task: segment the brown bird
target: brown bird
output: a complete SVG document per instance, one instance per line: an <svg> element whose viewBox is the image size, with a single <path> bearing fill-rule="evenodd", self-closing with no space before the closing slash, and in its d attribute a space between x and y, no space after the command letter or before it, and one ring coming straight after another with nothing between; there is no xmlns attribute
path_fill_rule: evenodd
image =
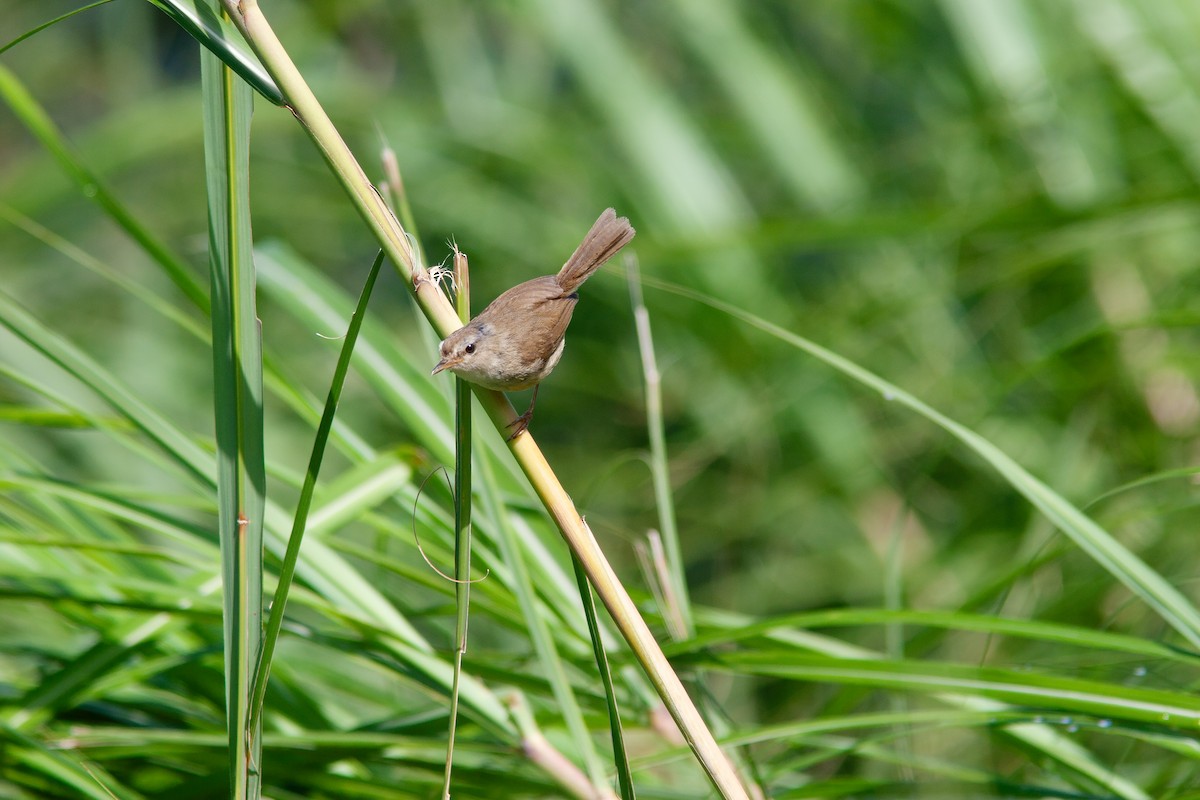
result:
<svg viewBox="0 0 1200 800"><path fill-rule="evenodd" d="M515 428L508 438L514 438L526 429L532 416L540 382L550 374L562 356L566 333L578 295L576 290L590 275L629 242L636 233L626 217L618 218L610 207L602 213L573 254L557 274L535 278L505 291L469 322L441 342L440 359L433 370L433 375L448 369L465 380L490 389L508 392L535 387L529 409L509 426Z"/></svg>

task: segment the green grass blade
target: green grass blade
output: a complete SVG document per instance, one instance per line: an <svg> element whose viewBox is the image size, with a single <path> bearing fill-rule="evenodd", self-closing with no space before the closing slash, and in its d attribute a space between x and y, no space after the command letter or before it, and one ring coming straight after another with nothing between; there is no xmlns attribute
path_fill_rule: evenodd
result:
<svg viewBox="0 0 1200 800"><path fill-rule="evenodd" d="M579 703L567 674L566 667L535 588L535 577L530 568L531 559L508 516L511 512L503 502L496 476L496 455L487 452L479 463L487 512L495 528L503 560L512 573L512 589L519 603L523 620L538 656L540 667L552 690L557 714L563 721L586 768L588 778L594 786L604 785L604 774Z"/></svg>
<svg viewBox="0 0 1200 800"><path fill-rule="evenodd" d="M17 117L48 152L52 154L64 171L87 197L91 198L160 265L176 285L196 307L208 311L209 301L202 287L192 275L188 266L179 259L108 189L106 185L74 151L42 106L11 71L0 64L0 95Z"/></svg>
<svg viewBox="0 0 1200 800"><path fill-rule="evenodd" d="M241 34L224 16L219 14L205 2L194 0L149 0L159 8L191 35L205 48L211 52L262 96L274 105L281 105L283 100L281 92L249 48Z"/></svg>
<svg viewBox="0 0 1200 800"><path fill-rule="evenodd" d="M747 128L754 135L796 201L827 214L863 199L866 184L836 133L829 128L833 121L825 108L808 87L814 76L806 75L802 64L762 46L744 18L743 9L733 0L711 0L703 5L685 0L675 0L671 5L678 16L678 30L712 73Z"/></svg>
<svg viewBox="0 0 1200 800"><path fill-rule="evenodd" d="M456 602L454 669L454 683L452 687L444 780L442 794L444 800L450 799L463 658L467 650L471 587L472 523L473 492L472 483L472 392L469 383L456 376L454 380L455 392L454 555L455 598ZM464 325L471 318L468 262L464 254L456 250L454 255L455 309Z"/></svg>
<svg viewBox="0 0 1200 800"><path fill-rule="evenodd" d="M356 625L374 626L385 632L378 645L395 652L418 679L449 696L454 678L450 665L431 654L433 649L369 579L346 563L322 539L309 536L297 568L298 576L344 610ZM425 367L422 374L383 327L364 318L354 352L354 369L415 427L414 433L435 447L434 458L443 450L449 458L450 430L437 404L439 399ZM299 257L283 247L269 245L259 249L257 263L262 288L306 325L325 331L337 331L352 311L352 306L342 300L343 292ZM464 706L470 708L478 720L501 735L511 735L514 729L500 700L477 681L464 679L460 686ZM347 545L346 552L363 552ZM277 519L268 506L268 519Z"/></svg>
<svg viewBox="0 0 1200 800"><path fill-rule="evenodd" d="M29 30L0 47L0 54L42 31L56 24L83 12L87 11L112 1L113 0L98 0L98 1L62 14Z"/></svg>
<svg viewBox="0 0 1200 800"><path fill-rule="evenodd" d="M266 482L263 411L262 346L256 307L256 288L249 206L249 132L252 98L249 88L215 56L202 52L206 173L209 215L215 417L216 423L218 520L221 544L224 593L226 703L231 796L240 800L257 800L260 794L261 728L250 726L252 683L262 644L263 537Z"/></svg>
<svg viewBox="0 0 1200 800"><path fill-rule="evenodd" d="M671 489L662 400L661 381L652 336L649 312L644 303L637 260L627 255L624 262L629 270L629 285L633 307L645 388L647 427L650 447L649 464L655 492L655 501L671 585L663 587L665 593L663 614L668 621L677 620L678 630L671 630L676 639L690 638L695 633L690 599L684 571L684 560L676 519L674 500Z"/></svg>
<svg viewBox="0 0 1200 800"><path fill-rule="evenodd" d="M307 526L315 489L326 447L353 352L384 256L381 250L372 264L344 340L328 393L323 413L314 438L310 457L282 564L255 672L250 703L250 730L259 730L270 672L290 590L294 579L304 533Z"/></svg>
<svg viewBox="0 0 1200 800"><path fill-rule="evenodd" d="M647 279L646 284L689 298L719 310L809 354L863 385L876 391L886 400L906 407L934 423L961 441L994 468L1019 492L1094 560L1152 608L1193 647L1200 649L1200 611L1176 588L1072 504L1032 475L985 438L937 411L910 394L834 352L740 308L692 290Z"/></svg>
<svg viewBox="0 0 1200 800"><path fill-rule="evenodd" d="M144 402L87 354L43 324L6 294L0 291L0 323L67 373L90 389L114 410L154 443L178 467L201 486L213 486L211 475L212 457L181 430Z"/></svg>
<svg viewBox="0 0 1200 800"><path fill-rule="evenodd" d="M429 378L429 365L415 363L415 354L404 351L383 324L367 320L355 352L355 368L410 428L417 438L439 463L451 463L453 454L450 444L453 440L445 400ZM339 331L353 308L342 291L327 277L318 272L291 249L278 242L267 242L258 249L258 265L261 287L309 328L328 332Z"/></svg>
<svg viewBox="0 0 1200 800"><path fill-rule="evenodd" d="M1200 700L1190 693L1128 686L1024 670L1016 670L923 661L900 661L880 659L845 660L802 655L763 648L752 651L727 653L702 660L713 669L733 669L744 674L766 675L796 680L817 681L927 693L963 694L974 697L982 697L1057 714L1081 714L1098 719L1193 732L1200 723Z"/></svg>
<svg viewBox="0 0 1200 800"><path fill-rule="evenodd" d="M91 800L136 800L144 796L122 785L96 765L89 765L77 760L61 750L51 748L33 738L6 728L0 728L0 740L6 741L5 756L9 763L20 764L55 782L56 786L69 788L73 793L69 796Z"/></svg>
<svg viewBox="0 0 1200 800"><path fill-rule="evenodd" d="M769 639L779 632L798 629L808 630L845 627L902 625L906 627L925 627L983 633L992 636L1005 636L1053 643L1060 646L1124 654L1151 661L1167 660L1195 666L1200 660L1199 654L1138 637L1084 627L976 614L905 609L846 608L824 610L750 620L738 617L703 632L689 640L664 646L664 651L673 656L760 639Z"/></svg>
<svg viewBox="0 0 1200 800"><path fill-rule="evenodd" d="M623 727L620 716L612 674L603 640L603 633L600 626L593 594L586 573L577 558L573 557L573 564L588 627L599 676L605 691L613 753L621 796L625 800L633 800L635 795L628 753L625 744Z"/></svg>

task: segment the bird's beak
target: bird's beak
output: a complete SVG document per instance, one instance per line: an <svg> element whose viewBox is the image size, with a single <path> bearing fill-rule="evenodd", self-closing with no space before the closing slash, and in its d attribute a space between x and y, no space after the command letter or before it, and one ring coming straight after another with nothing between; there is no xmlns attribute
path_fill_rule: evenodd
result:
<svg viewBox="0 0 1200 800"><path fill-rule="evenodd" d="M431 373L431 375L435 375L450 367L452 365L448 357L447 358L443 358L436 364Z"/></svg>

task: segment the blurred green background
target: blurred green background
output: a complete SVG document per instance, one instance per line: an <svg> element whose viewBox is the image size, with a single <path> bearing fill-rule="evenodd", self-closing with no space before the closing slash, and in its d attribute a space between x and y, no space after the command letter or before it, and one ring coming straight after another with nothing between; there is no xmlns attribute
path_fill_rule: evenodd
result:
<svg viewBox="0 0 1200 800"><path fill-rule="evenodd" d="M721 299L837 351L991 440L1191 597L1200 560L1193 479L1198 427L1196 303L1200 246L1200 3L1183 0L1010 0L739 2L735 0L301 3L261 0L280 37L370 175L379 180L382 142L396 151L428 261L442 261L454 240L470 257L476 310L511 284L556 270L603 207L631 217L641 274ZM689 584L696 604L756 616L846 606L978 612L1181 642L1159 617L1051 527L1012 487L940 429L730 316L650 283L645 289L662 377L671 474ZM151 4L123 0L59 23L0 56L109 190L207 286L207 239L197 45ZM83 262L92 260L207 327L147 255L61 167L6 104L0 107L0 231L5 294L99 362L142 400L203 442L212 440L211 362L207 347ZM623 265L614 262L583 288L563 360L540 394L533 433L630 586L644 585L630 546L659 522L649 475L641 366ZM212 511L139 449L116 446L83 411L105 418L105 406L8 332L0 334L0 460L5 562L28 567L51 550L25 547L39 501L16 480L31 473L166 505L204 530ZM292 116L258 100L251 170L255 239L309 264L348 294L357 293L376 247ZM849 643L922 657L1177 689L1192 685L1196 673L1122 655L947 631L899 646L878 626L834 631ZM87 641L87 624L16 568L0 580L2 684L17 698ZM296 386L323 397L341 329L313 327L264 290L260 307L265 345ZM747 679L713 682L714 695L738 725L754 727L847 706L820 686ZM352 378L339 414L364 440L429 472L441 459L365 383ZM416 369L432 367L435 351L395 272L385 274L369 314ZM1101 762L1131 772L1155 797L1178 796L1195 773L1194 756L1101 742ZM269 396L266 445L284 507L311 445L311 423ZM1019 752L972 739L954 759L1036 784ZM75 4L8 3L0 37L5 43ZM438 648L454 617L428 589L411 601ZM836 757L810 768L821 777L871 774L876 762ZM476 634L500 652L523 645L477 621ZM123 713L63 707L61 722ZM429 380L429 396L447 398L449 381ZM921 770L899 782L919 793ZM323 480L351 468L333 459ZM57 403L25 380L62 394Z"/></svg>

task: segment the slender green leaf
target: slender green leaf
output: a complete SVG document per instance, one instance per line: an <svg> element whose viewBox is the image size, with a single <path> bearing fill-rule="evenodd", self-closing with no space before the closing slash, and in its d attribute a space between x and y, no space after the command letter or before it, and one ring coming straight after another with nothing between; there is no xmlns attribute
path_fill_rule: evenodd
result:
<svg viewBox="0 0 1200 800"><path fill-rule="evenodd" d="M261 726L252 712L253 681L262 646L262 596L266 477L264 445L262 346L258 319L249 204L249 140L252 97L249 88L213 54L202 53L202 63L211 278L214 388L217 452L217 494L224 594L226 701L230 787L230 796L239 800L257 800L261 791Z"/></svg>
<svg viewBox="0 0 1200 800"><path fill-rule="evenodd" d="M275 105L283 104L282 93L250 50L240 32L205 0L149 0L152 4L158 7L198 41L205 48L211 52L263 97Z"/></svg>
<svg viewBox="0 0 1200 800"><path fill-rule="evenodd" d="M809 354L863 385L880 393L884 400L909 408L942 428L978 454L1093 559L1151 607L1195 648L1200 648L1200 611L1175 587L1068 501L1032 475L984 437L935 410L912 395L828 349L728 303L685 288L647 280L646 284L692 299L720 310Z"/></svg>

